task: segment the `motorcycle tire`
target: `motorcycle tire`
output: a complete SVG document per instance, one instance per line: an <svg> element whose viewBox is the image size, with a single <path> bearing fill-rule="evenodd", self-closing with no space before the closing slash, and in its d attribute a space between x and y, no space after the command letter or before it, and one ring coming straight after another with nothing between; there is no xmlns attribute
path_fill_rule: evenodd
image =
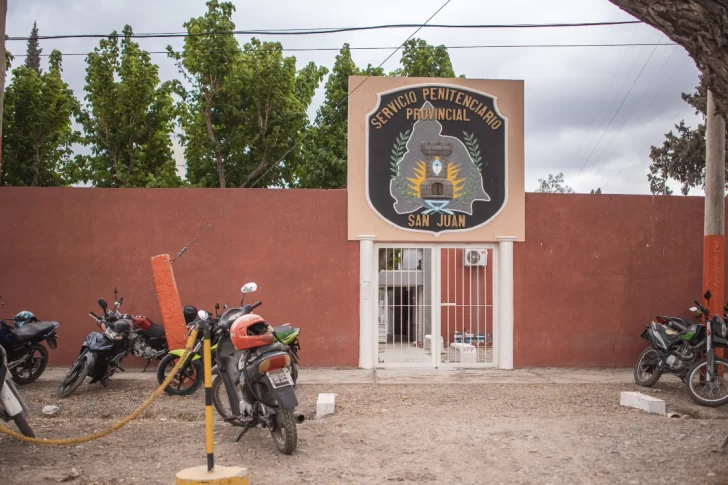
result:
<svg viewBox="0 0 728 485"><path fill-rule="evenodd" d="M89 373L88 362L85 358L82 360L77 360L68 372L59 386L58 395L63 398L70 396L81 384L85 379ZM79 370L74 379L67 384L68 377L80 366L82 366Z"/></svg>
<svg viewBox="0 0 728 485"><path fill-rule="evenodd" d="M227 393L225 389L223 379L218 375L214 377L211 388L212 394L212 402L218 414L224 419L232 417L232 413L229 405ZM239 383L238 385L238 389L240 392Z"/></svg>
<svg viewBox="0 0 728 485"><path fill-rule="evenodd" d="M292 410L288 409L278 408L275 414L275 427L270 430L271 435L278 451L286 455L291 455L295 451L297 444L297 428L295 418Z"/></svg>
<svg viewBox="0 0 728 485"><path fill-rule="evenodd" d="M722 398L714 400L708 400L698 396L695 390L693 382L693 377L696 372L700 372L701 369L707 369L707 361L704 359L699 361L689 370L685 379L686 389L690 397L698 404L708 407L717 407L728 404L728 395ZM728 360L722 358L714 357L714 363L722 363L725 370L724 372L728 372Z"/></svg>
<svg viewBox="0 0 728 485"><path fill-rule="evenodd" d="M13 417L15 424L23 435L30 438L35 438L34 432L28 423L26 418L23 412L22 412Z"/></svg>
<svg viewBox="0 0 728 485"><path fill-rule="evenodd" d="M31 370L29 377L22 377L17 371L18 367L10 371L14 382L22 385L31 383L38 379L38 378L44 371L48 362L48 353L46 349L42 344L35 343L30 346L32 359L36 352L40 353L40 365L35 371Z"/></svg>
<svg viewBox="0 0 728 485"><path fill-rule="evenodd" d="M645 356L651 353L656 353L659 362L659 353L651 346L643 350L638 358L634 368L634 377L636 384L637 384L643 387L652 387L658 382L663 372L658 368L656 363L656 367L649 378L644 378L640 376L640 365Z"/></svg>
<svg viewBox="0 0 728 485"><path fill-rule="evenodd" d="M183 382L178 373L169 385L163 391L169 395L185 396L194 394L202 384L204 379L203 366L200 358L191 362L186 371L185 380L190 380L193 382L188 387L182 388L181 385ZM173 368L180 357L173 354L167 354L160 362L157 369L157 379L160 386L166 378L165 369L168 367Z"/></svg>

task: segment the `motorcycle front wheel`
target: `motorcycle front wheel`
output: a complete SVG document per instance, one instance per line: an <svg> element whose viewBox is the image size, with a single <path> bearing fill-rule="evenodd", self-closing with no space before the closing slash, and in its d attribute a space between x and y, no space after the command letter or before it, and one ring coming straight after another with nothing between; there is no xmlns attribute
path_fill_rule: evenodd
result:
<svg viewBox="0 0 728 485"><path fill-rule="evenodd" d="M44 371L47 365L48 359L48 353L44 346L35 342L30 347L28 358L29 362L24 363L15 368L10 371L14 382L18 384L29 384L35 381Z"/></svg>
<svg viewBox="0 0 728 485"><path fill-rule="evenodd" d="M657 350L652 347L648 347L643 350L638 359L634 369L634 377L636 384L645 387L651 387L655 385L663 374L659 366L660 356Z"/></svg>
<svg viewBox="0 0 728 485"><path fill-rule="evenodd" d="M232 417L232 413L227 392L222 379L218 374L213 379L211 388L213 405L220 416L224 419ZM238 392L242 392L239 384L237 382Z"/></svg>
<svg viewBox="0 0 728 485"><path fill-rule="evenodd" d="M168 386L163 390L170 395L190 395L195 393L202 384L204 376L203 371L203 366L200 358L189 363L183 372L178 372ZM179 356L172 354L167 354L160 362L157 371L157 378L160 385L162 384L179 360Z"/></svg>
<svg viewBox="0 0 728 485"><path fill-rule="evenodd" d="M69 370L61 383L59 387L58 394L61 397L65 398L72 394L81 384L85 379L89 373L88 362L85 357L77 359L77 360Z"/></svg>
<svg viewBox="0 0 728 485"><path fill-rule="evenodd" d="M698 404L708 407L717 407L728 403L728 381L725 380L725 376L728 371L728 360L722 358L714 357L714 366L715 378L712 382L708 380L707 375L708 366L706 360L702 360L698 362L689 370L685 380L686 384L686 389L691 398Z"/></svg>
<svg viewBox="0 0 728 485"><path fill-rule="evenodd" d="M295 451L297 444L297 430L295 418L292 410L288 409L278 408L275 413L274 419L275 421L275 427L270 430L271 435L279 452L290 456Z"/></svg>

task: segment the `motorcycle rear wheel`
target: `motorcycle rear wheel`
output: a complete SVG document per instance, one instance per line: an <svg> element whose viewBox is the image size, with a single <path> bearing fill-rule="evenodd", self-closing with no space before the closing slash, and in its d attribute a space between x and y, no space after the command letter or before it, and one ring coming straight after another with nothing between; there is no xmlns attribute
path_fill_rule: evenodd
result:
<svg viewBox="0 0 728 485"><path fill-rule="evenodd" d="M85 379L89 373L88 362L85 358L76 361L72 367L70 368L59 387L58 394L59 396L64 398L70 396L81 384Z"/></svg>
<svg viewBox="0 0 728 485"><path fill-rule="evenodd" d="M23 412L22 412L13 417L15 424L23 435L30 438L35 438L34 432L28 423L26 418Z"/></svg>
<svg viewBox="0 0 728 485"><path fill-rule="evenodd" d="M170 384L163 391L170 395L179 395L184 396L194 394L202 384L204 376L203 371L203 366L200 358L189 363L184 376L178 372ZM173 354L168 354L161 360L157 370L157 378L160 385L164 382L169 372L173 369L180 357ZM188 384L184 388L182 384Z"/></svg>
<svg viewBox="0 0 728 485"><path fill-rule="evenodd" d="M212 394L212 402L218 414L224 419L232 417L232 413L223 380L219 375L216 375L213 380L211 388ZM238 391L241 392L239 383L237 383Z"/></svg>
<svg viewBox="0 0 728 485"><path fill-rule="evenodd" d="M30 359L32 359L34 363L33 367L30 369L23 367L16 367L10 371L14 382L18 384L29 384L35 381L44 371L47 365L48 359L48 353L44 346L35 342L30 348ZM25 378L18 370L20 369L23 371L29 370L29 374ZM36 358L35 355L37 351L41 355ZM35 362L38 361L38 368L35 367Z"/></svg>
<svg viewBox="0 0 728 485"><path fill-rule="evenodd" d="M643 350L638 359L634 369L634 377L636 384L637 384L643 387L651 387L655 385L662 375L662 371L658 366L660 357L658 352L651 346ZM657 360L652 364L646 364L643 362L648 356L653 356ZM647 366L650 371L649 376L642 375L641 371L643 366Z"/></svg>
<svg viewBox="0 0 728 485"><path fill-rule="evenodd" d="M728 394L719 399L707 399L698 395L694 378L696 374L702 371L707 371L707 361L704 359L699 361L689 370L685 380L687 392L694 402L703 406L710 407L717 407L728 404ZM722 366L724 375L728 372L728 360L722 358L714 357L714 364ZM699 382L703 383L702 385L706 386L711 385L703 378L699 378Z"/></svg>
<svg viewBox="0 0 728 485"><path fill-rule="evenodd" d="M275 414L275 427L270 430L271 435L278 451L286 455L291 455L295 451L297 444L297 430L295 418L292 410L288 409L278 408Z"/></svg>

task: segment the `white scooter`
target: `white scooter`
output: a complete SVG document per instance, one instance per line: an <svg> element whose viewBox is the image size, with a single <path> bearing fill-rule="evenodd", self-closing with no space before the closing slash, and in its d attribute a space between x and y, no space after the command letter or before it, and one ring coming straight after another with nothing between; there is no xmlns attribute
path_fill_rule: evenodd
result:
<svg viewBox="0 0 728 485"><path fill-rule="evenodd" d="M33 438L35 437L34 433L27 421L25 414L29 412L28 408L14 384L10 372L8 372L7 359L4 349L0 346L0 417L5 421L13 420L23 435Z"/></svg>

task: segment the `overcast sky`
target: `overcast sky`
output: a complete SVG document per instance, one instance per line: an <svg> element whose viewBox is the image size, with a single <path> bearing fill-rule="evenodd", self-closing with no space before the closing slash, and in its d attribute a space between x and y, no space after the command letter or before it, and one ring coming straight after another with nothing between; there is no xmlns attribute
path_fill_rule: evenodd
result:
<svg viewBox="0 0 728 485"><path fill-rule="evenodd" d="M525 80L526 189L532 192L549 173L563 172L567 183L581 193L600 186L605 193L648 194L649 145L661 143L664 133L683 118L693 126L700 120L680 97L680 92L693 92L699 73L682 46L638 46L632 47L523 48L450 49L455 72L470 78ZM184 22L205 12L205 0L9 0L7 27L9 36L27 36L35 20L42 35L95 33L105 34L130 24L137 33L182 31ZM238 11L233 16L238 29L313 28L425 22L445 0L370 0L366 2L345 2L341 0L278 0L263 2L235 2ZM633 20L606 0L452 0L431 22L446 24L563 23ZM468 30L425 28L416 35L431 44L453 46L473 45L633 43L672 42L647 24L575 28ZM301 36L264 36L260 39L281 41L284 48L329 47L338 49L346 41L353 47L398 45L412 33L412 29L384 30ZM92 50L99 39L41 40L44 55L57 48L64 53L85 53ZM81 99L83 95L85 61L83 56L65 56L64 77ZM311 61L331 68L337 52L295 52L299 67ZM353 57L359 66L379 65L391 52L382 50L353 51ZM163 51L168 43L179 49L183 39L138 39L142 47L150 51ZM163 80L178 77L175 66L165 55L153 55ZM17 55L25 54L25 42L9 41L8 50ZM398 52L384 66L387 72L397 67L400 57ZM317 93L311 115L323 98L323 87ZM25 60L17 56L15 66ZM248 39L238 35L239 43Z"/></svg>

